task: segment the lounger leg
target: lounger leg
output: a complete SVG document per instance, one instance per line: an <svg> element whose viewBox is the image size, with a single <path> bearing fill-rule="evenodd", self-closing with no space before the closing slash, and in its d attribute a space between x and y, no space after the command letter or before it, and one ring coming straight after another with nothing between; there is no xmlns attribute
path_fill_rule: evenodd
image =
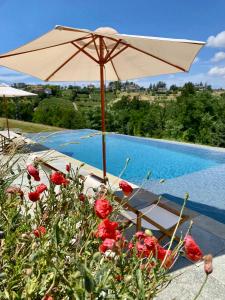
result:
<svg viewBox="0 0 225 300"><path fill-rule="evenodd" d="M136 230L137 232L140 231L141 231L141 215L142 215L139 211L137 214Z"/></svg>

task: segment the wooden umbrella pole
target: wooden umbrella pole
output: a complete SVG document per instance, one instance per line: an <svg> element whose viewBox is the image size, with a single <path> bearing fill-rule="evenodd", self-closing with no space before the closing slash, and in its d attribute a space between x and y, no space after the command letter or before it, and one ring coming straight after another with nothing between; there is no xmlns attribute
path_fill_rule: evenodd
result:
<svg viewBox="0 0 225 300"><path fill-rule="evenodd" d="M100 87L101 103L101 107L102 127L102 152L103 172L103 179L105 183L106 181L106 151L105 132L106 134L105 125L105 96L104 77L104 46L103 37L99 37L99 47L100 49L99 54L100 74Z"/></svg>
<svg viewBox="0 0 225 300"><path fill-rule="evenodd" d="M6 123L8 134L8 138L10 139L9 124L8 118L7 105L7 100L4 94L3 96L5 109L5 113Z"/></svg>

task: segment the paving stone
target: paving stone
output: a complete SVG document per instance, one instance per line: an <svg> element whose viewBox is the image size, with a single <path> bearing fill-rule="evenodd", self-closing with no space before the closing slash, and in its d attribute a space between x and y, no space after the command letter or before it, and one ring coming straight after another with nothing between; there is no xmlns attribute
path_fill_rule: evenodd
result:
<svg viewBox="0 0 225 300"><path fill-rule="evenodd" d="M225 285L220 282L216 280L212 277L212 276L208 278L207 282L198 298L198 300L224 300L225 298Z"/></svg>
<svg viewBox="0 0 225 300"><path fill-rule="evenodd" d="M223 284L225 285L225 250L221 251L223 252L218 253L216 257L213 258L213 270L212 277L213 277Z"/></svg>
<svg viewBox="0 0 225 300"><path fill-rule="evenodd" d="M220 223L213 219L203 215L200 215L193 219L195 225L204 229L216 235L220 238L225 239L225 224Z"/></svg>
<svg viewBox="0 0 225 300"><path fill-rule="evenodd" d="M175 286L171 287L170 284L168 288L167 288L156 297L154 298L157 300L191 300L193 298L191 293L187 290L183 288L182 291L184 292L181 294L180 290L178 290Z"/></svg>

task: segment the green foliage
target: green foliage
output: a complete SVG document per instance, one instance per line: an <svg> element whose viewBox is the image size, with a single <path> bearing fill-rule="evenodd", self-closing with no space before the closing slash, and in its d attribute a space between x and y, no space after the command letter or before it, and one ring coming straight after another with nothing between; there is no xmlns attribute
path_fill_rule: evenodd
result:
<svg viewBox="0 0 225 300"><path fill-rule="evenodd" d="M80 128L85 127L85 122L80 112L75 110L75 109L72 102L68 100L66 100L62 98L56 98L52 97L42 101L34 112L33 119L34 122L40 123L57 126L59 127L70 128Z"/></svg>
<svg viewBox="0 0 225 300"><path fill-rule="evenodd" d="M186 83L183 88L179 88L174 85L170 87L169 93L173 96L171 100L167 94L159 97L157 89L165 87L165 82L160 82L149 86L149 90L154 99L151 101L146 101L140 100L139 95L131 97L129 93L125 96L119 96L118 92L121 88L125 89L135 85L134 83L124 82L109 83L109 89L105 92L106 104L106 127L107 131L112 131L126 134L160 138L172 139L196 143L207 144L217 146L225 146L225 92L219 95L213 92L210 86L200 83L197 87L191 82ZM8 100L8 116L9 118L36 122L71 129L84 128L101 129L100 93L98 88L92 86L88 87L70 86L61 90L58 86L48 86L56 96L47 96L43 94L38 97ZM3 104L1 100L0 105L0 115L5 116ZM144 92L140 92L141 97ZM76 104L75 108L73 102Z"/></svg>
<svg viewBox="0 0 225 300"><path fill-rule="evenodd" d="M57 193L54 184L50 181L48 191L43 193L40 200L34 203L21 197L15 192L10 195L6 192L13 180L20 174L22 190L27 176L29 185L23 190L34 190L36 184L23 168L12 176L7 166L13 163L15 168L17 163L13 160L3 164L4 172L1 164L0 207L0 231L4 233L0 238L0 300L10 299L39 300L51 295L53 300L88 299L153 299L160 290L168 283L169 279L166 268L162 266L162 261L151 255L142 258L135 250L128 250L127 243L123 240L117 242L118 246L110 252L111 257L99 252L99 246L103 241L95 236L99 225L102 220L96 216L93 205L95 200L101 196L107 197L112 205L114 210L110 216L115 221L118 216L119 204L115 201L111 192L106 190L104 196L102 188L90 196L85 196L85 200L81 201L79 195L83 194L84 178L78 174L80 169L71 170L68 176L70 182L65 186L61 185ZM44 227L46 231L38 236L34 234L34 230L40 226ZM35 160L36 167L41 169L42 161ZM172 258L181 250L176 246ZM138 241L134 237L134 242Z"/></svg>
<svg viewBox="0 0 225 300"><path fill-rule="evenodd" d="M131 99L127 96L123 97L112 106L110 108L107 113L107 131L116 131L127 134L172 139L196 143L207 144L217 146L225 146L225 99L223 95L219 96L213 95L210 91L196 92L193 85L189 83L184 86L181 95L174 100L170 100L161 98L151 103L147 102L141 101L136 98Z"/></svg>

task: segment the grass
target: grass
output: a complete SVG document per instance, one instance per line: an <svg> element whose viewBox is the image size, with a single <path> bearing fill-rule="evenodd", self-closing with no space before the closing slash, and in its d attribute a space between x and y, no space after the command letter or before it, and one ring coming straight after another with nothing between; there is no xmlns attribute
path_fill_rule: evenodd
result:
<svg viewBox="0 0 225 300"><path fill-rule="evenodd" d="M30 133L42 132L55 131L59 131L64 129L62 128L46 125L36 123L21 121L19 120L9 119L9 126L11 130L15 129L19 129L20 131ZM2 128L6 128L6 123L5 118L0 118L0 127Z"/></svg>

